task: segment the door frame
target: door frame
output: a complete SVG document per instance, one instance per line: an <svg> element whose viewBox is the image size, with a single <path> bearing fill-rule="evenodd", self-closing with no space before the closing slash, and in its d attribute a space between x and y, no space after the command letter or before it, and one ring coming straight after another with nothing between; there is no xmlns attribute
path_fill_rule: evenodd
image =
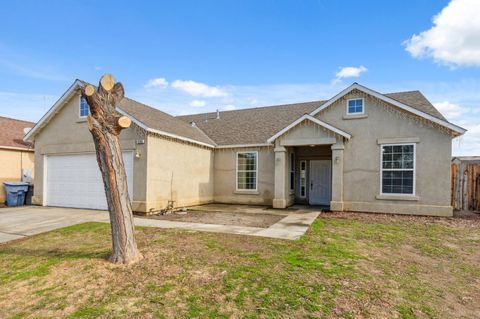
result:
<svg viewBox="0 0 480 319"><path fill-rule="evenodd" d="M332 160L330 159L314 159L309 161L308 170L309 168L308 177L308 184L307 186L309 191L308 192L308 201L309 205L330 205L330 204L332 197ZM312 204L311 201L311 193L312 195L311 186L312 181L311 179L313 174L312 173L312 163L316 161L326 161L330 163L330 180L329 182L330 194L329 198L328 203L322 204Z"/></svg>

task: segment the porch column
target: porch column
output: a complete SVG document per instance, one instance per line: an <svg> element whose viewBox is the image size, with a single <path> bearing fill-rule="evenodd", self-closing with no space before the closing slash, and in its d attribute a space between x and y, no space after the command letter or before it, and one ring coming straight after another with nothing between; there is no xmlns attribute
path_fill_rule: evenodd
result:
<svg viewBox="0 0 480 319"><path fill-rule="evenodd" d="M344 149L344 145L342 139L335 144L333 144L331 148L332 152L332 197L330 205L330 209L333 211L343 211L343 171Z"/></svg>
<svg viewBox="0 0 480 319"><path fill-rule="evenodd" d="M274 149L275 155L275 162L274 185L274 191L273 208L287 208L287 195L288 197L287 188L287 182L286 184L287 176L287 157L286 148L282 146L278 146Z"/></svg>

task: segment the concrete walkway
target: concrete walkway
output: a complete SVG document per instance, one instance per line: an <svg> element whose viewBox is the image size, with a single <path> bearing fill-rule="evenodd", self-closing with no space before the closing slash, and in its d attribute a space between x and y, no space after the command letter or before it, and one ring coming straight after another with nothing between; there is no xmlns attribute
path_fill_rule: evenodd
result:
<svg viewBox="0 0 480 319"><path fill-rule="evenodd" d="M56 229L70 226L82 223L94 221L99 222L109 222L108 212L103 211L85 210L79 209L59 208L32 206L25 206L23 207L0 208L0 243L33 235L50 231Z"/></svg>
<svg viewBox="0 0 480 319"><path fill-rule="evenodd" d="M28 207L6 208L0 209L0 243L6 242L45 232L86 222L109 222L108 212L102 211L63 208L43 207L32 206ZM135 225L140 226L147 227L184 229L188 230L213 232L237 234L293 240L299 239L308 229L311 224L318 216L320 212L312 211L296 211L290 213L284 218L268 228L238 226L194 223L149 219L135 217Z"/></svg>

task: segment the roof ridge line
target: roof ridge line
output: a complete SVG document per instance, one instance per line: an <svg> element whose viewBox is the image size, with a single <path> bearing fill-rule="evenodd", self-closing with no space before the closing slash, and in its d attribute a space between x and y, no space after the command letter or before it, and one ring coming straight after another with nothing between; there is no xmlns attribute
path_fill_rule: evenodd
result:
<svg viewBox="0 0 480 319"><path fill-rule="evenodd" d="M381 93L385 95L386 94L398 94L407 93L418 92L422 93L421 92L420 90L406 90L408 91L403 91L393 92Z"/></svg>
<svg viewBox="0 0 480 319"><path fill-rule="evenodd" d="M298 102L283 104L270 105L262 106L245 108L230 110L220 111L220 113L233 112L247 111L249 110L262 109L279 107L296 105L301 104L302 104L325 102L329 100L313 100L311 101ZM217 112L215 111L211 111L213 112L208 112L200 113L190 114L175 116L176 117L184 117L195 116L211 114L215 114Z"/></svg>
<svg viewBox="0 0 480 319"><path fill-rule="evenodd" d="M218 145L212 138L196 125L193 127L199 130L198 131L202 134L211 142L212 142L212 145L216 147L217 145L218 147Z"/></svg>

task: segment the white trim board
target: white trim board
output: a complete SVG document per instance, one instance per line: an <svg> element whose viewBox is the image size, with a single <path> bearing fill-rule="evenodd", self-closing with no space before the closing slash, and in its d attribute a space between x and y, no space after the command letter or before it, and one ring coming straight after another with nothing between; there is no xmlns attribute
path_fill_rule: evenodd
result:
<svg viewBox="0 0 480 319"><path fill-rule="evenodd" d="M0 149L3 150L12 150L17 151L30 152L34 152L34 149L32 148L13 147L9 146L0 146Z"/></svg>
<svg viewBox="0 0 480 319"><path fill-rule="evenodd" d="M149 132L176 139L204 146L211 148L215 148L215 146L213 145L201 142L188 138L184 137L171 133L165 132L163 131L150 128L140 121L131 115L121 109L121 108L117 107L116 110L121 114L128 117L137 125L148 132Z"/></svg>
<svg viewBox="0 0 480 319"><path fill-rule="evenodd" d="M272 147L275 145L268 143L263 143L259 144L242 144L224 145L218 145L214 148L219 149L240 148L246 148L265 147Z"/></svg>
<svg viewBox="0 0 480 319"><path fill-rule="evenodd" d="M308 120L333 132L348 139L351 139L351 135L331 125L316 118L309 114L304 114L304 115L296 120L286 127L280 131L278 132L267 140L268 143L273 143L276 139L284 134L291 129L298 125L305 120Z"/></svg>
<svg viewBox="0 0 480 319"><path fill-rule="evenodd" d="M241 192L247 194L250 192L258 192L258 176L259 176L258 172L259 168L258 165L259 161L258 156L259 155L258 151L239 151L241 152L236 152L235 157L235 162L236 170L235 175L236 173L235 180L235 184L236 182L235 188L235 192ZM250 153L254 153L255 155L255 189L239 189L238 186L238 166L239 154L248 154Z"/></svg>
<svg viewBox="0 0 480 319"><path fill-rule="evenodd" d="M389 144L379 144L380 152L380 181L379 185L380 187L379 192L379 196L384 198L380 199L384 199L387 197L393 197L398 196L399 198L403 198L407 197L416 198L416 188L417 154L416 150L417 146L416 143L393 143ZM383 169L383 146L413 146L413 156L414 154L413 163L413 169ZM390 171L413 171L413 179L412 192L411 194L405 193L383 193L383 173L385 170Z"/></svg>
<svg viewBox="0 0 480 319"><path fill-rule="evenodd" d="M47 125L50 120L62 107L65 103L77 90L83 86L83 82L77 79L52 107L48 111L32 129L25 135L24 140L25 141L33 142L33 138L40 129ZM153 129L148 127L142 122L138 120L129 114L122 110L117 107L117 111L123 115L128 116L134 122L139 126L149 132L176 139L211 148L215 148L215 146L213 145L201 142L174 134L165 132L160 130Z"/></svg>
<svg viewBox="0 0 480 319"><path fill-rule="evenodd" d="M382 94L372 90L357 83L354 83L333 97L321 106L315 110L310 113L311 116L314 116L334 103L342 97L347 94L356 89L397 107L401 109L426 119L437 124L447 128L460 135L464 134L466 131L466 129L435 117L412 107L397 101L393 99Z"/></svg>
<svg viewBox="0 0 480 319"><path fill-rule="evenodd" d="M45 126L49 121L59 110L63 105L71 96L81 85L81 81L77 79L69 88L55 103L47 112L29 132L24 136L24 141L33 142L32 138L36 132Z"/></svg>
<svg viewBox="0 0 480 319"><path fill-rule="evenodd" d="M365 99L363 98L349 98L351 99L347 99L346 104L346 116L348 117L352 117L361 115L365 115ZM349 110L349 102L353 100L361 100L362 102L362 112L354 112L350 113Z"/></svg>

